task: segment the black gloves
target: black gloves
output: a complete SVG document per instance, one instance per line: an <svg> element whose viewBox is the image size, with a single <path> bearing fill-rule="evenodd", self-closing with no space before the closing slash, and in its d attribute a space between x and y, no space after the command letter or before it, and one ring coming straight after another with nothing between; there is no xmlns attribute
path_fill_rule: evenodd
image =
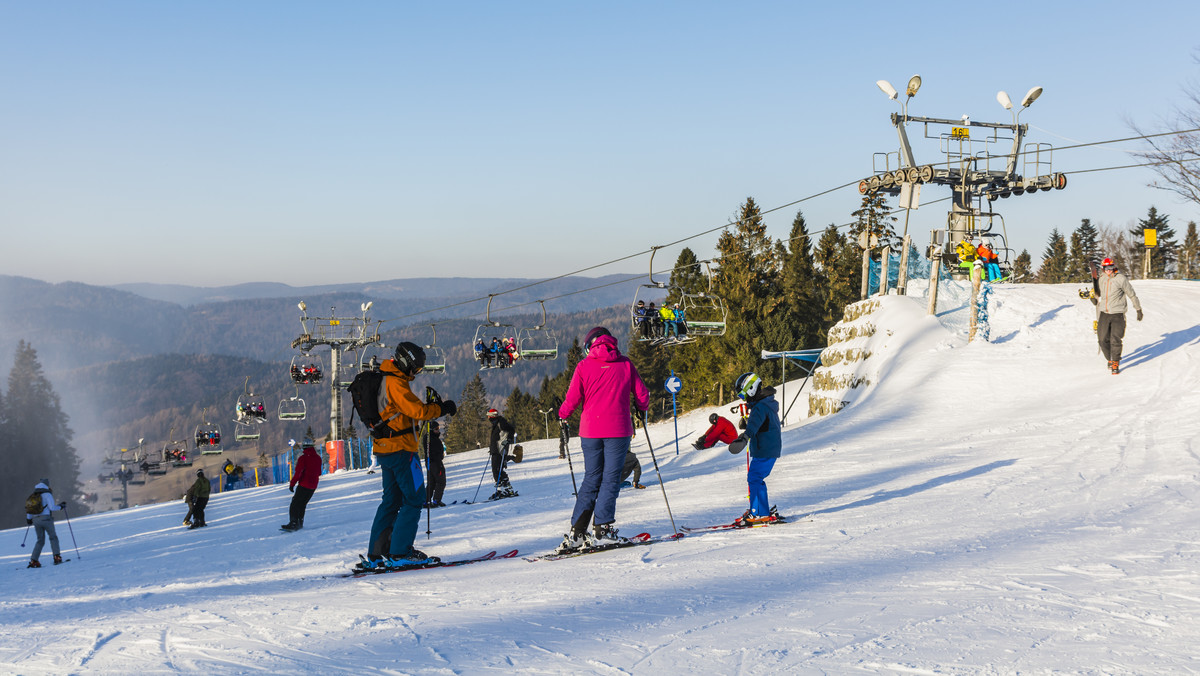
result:
<svg viewBox="0 0 1200 676"><path fill-rule="evenodd" d="M27 517L26 521L27 523L27 525L32 525L32 519Z"/></svg>
<svg viewBox="0 0 1200 676"><path fill-rule="evenodd" d="M289 485L289 492L294 493L294 485Z"/></svg>
<svg viewBox="0 0 1200 676"><path fill-rule="evenodd" d="M457 404L452 400L448 400L440 402L441 411L440 416L452 416L456 414L457 410Z"/></svg>
<svg viewBox="0 0 1200 676"><path fill-rule="evenodd" d="M1143 312L1141 309L1137 309L1136 312L1136 318L1138 322L1142 321L1143 317Z"/></svg>
<svg viewBox="0 0 1200 676"><path fill-rule="evenodd" d="M64 501L59 504L59 508L61 509L65 509L67 507L67 503L68 502Z"/></svg>

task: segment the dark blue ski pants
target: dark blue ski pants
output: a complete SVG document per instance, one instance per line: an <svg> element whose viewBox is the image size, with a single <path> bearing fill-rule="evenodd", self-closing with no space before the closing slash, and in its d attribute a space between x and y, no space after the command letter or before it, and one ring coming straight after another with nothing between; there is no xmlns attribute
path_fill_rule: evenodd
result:
<svg viewBox="0 0 1200 676"><path fill-rule="evenodd" d="M420 513L426 499L422 469L416 453L403 451L375 455L381 469L383 491L381 503L378 508L372 526L368 550L370 557L393 556L403 556L413 547L419 523ZM390 546L387 538L390 533Z"/></svg>
<svg viewBox="0 0 1200 676"><path fill-rule="evenodd" d="M620 488L622 470L630 447L630 437L618 437L616 438L581 438L581 444L585 462L585 474L578 491L577 499L572 518L572 524L580 526L580 517L591 511L593 524L609 524L615 522L615 504Z"/></svg>

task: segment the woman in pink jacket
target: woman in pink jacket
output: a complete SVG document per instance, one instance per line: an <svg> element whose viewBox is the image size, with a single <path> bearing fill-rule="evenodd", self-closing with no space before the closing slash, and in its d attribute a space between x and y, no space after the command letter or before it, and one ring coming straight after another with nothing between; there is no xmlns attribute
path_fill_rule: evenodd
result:
<svg viewBox="0 0 1200 676"><path fill-rule="evenodd" d="M558 416L564 420L582 406L579 434L585 461L585 475L578 491L571 529L557 551L564 552L587 546L600 546L622 542L615 527L615 503L620 487L622 469L634 430L629 408L632 395L639 411L646 411L649 403L649 393L636 368L619 350L616 339L604 327L594 327L586 336L584 346L585 358L577 365ZM594 521L594 532L588 536L588 521Z"/></svg>

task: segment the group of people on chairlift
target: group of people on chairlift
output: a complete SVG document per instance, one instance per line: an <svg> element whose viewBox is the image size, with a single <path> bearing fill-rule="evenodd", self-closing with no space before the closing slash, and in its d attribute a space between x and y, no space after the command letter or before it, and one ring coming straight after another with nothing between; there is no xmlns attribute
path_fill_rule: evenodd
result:
<svg viewBox="0 0 1200 676"><path fill-rule="evenodd" d="M475 357L480 363L483 368L492 368L497 367L501 368L510 367L520 356L515 338L510 336L504 338L502 342L499 337L492 337L490 345L485 345L483 338L478 339L474 347Z"/></svg>
<svg viewBox="0 0 1200 676"><path fill-rule="evenodd" d="M677 303L668 306L665 302L659 309L653 301L647 306L644 300L638 300L635 308L634 317L638 333L643 339L652 340L664 339L669 340L678 340L687 335L688 331L684 309Z"/></svg>
<svg viewBox="0 0 1200 676"><path fill-rule="evenodd" d="M290 374L293 381L299 384L315 384L320 383L322 376L321 367L316 364L303 364L299 365L293 364L290 370Z"/></svg>
<svg viewBox="0 0 1200 676"><path fill-rule="evenodd" d="M215 430L202 430L197 432L195 441L196 447L211 446L218 446L221 442L221 436L219 431Z"/></svg>

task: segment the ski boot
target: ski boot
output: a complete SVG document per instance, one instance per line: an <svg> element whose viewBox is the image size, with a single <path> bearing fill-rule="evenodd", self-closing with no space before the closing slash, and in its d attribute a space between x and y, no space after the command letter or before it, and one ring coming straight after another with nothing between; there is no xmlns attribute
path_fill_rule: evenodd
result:
<svg viewBox="0 0 1200 676"><path fill-rule="evenodd" d="M38 568L42 567L39 561L35 560L30 560L29 564L28 564L27 568Z"/></svg>
<svg viewBox="0 0 1200 676"><path fill-rule="evenodd" d="M604 547L629 543L628 539L618 536L618 530L611 524L596 524L589 540L589 546L594 547Z"/></svg>
<svg viewBox="0 0 1200 676"><path fill-rule="evenodd" d="M555 554L563 554L576 551L584 548L588 546L587 538L585 533L576 532L574 530L564 535L564 541L552 552Z"/></svg>
<svg viewBox="0 0 1200 676"><path fill-rule="evenodd" d="M1113 360L1109 362L1110 369L1111 375L1116 375L1120 373L1119 360Z"/></svg>
<svg viewBox="0 0 1200 676"><path fill-rule="evenodd" d="M772 506L768 515L760 516L755 515L748 509L735 523L740 527L746 527L777 522L781 520L778 514L777 507Z"/></svg>
<svg viewBox="0 0 1200 676"><path fill-rule="evenodd" d="M410 547L409 551L404 555L396 557L389 557L383 561L383 566L393 568L402 568L419 565L440 563L440 558L434 556L430 556L414 548Z"/></svg>
<svg viewBox="0 0 1200 676"><path fill-rule="evenodd" d="M53 563L54 565L58 565L64 562L61 556L62 555L53 555Z"/></svg>
<svg viewBox="0 0 1200 676"><path fill-rule="evenodd" d="M294 520L293 520L288 523L280 526L281 530L290 531L294 531L300 528L299 524Z"/></svg>
<svg viewBox="0 0 1200 676"><path fill-rule="evenodd" d="M646 489L646 486L635 482L632 486L636 489Z"/></svg>
<svg viewBox="0 0 1200 676"><path fill-rule="evenodd" d="M694 449L699 450L704 450L705 448L703 444L704 443L703 438L696 440L692 445Z"/></svg>
<svg viewBox="0 0 1200 676"><path fill-rule="evenodd" d="M189 519L185 519L182 523L183 526L191 526L193 522Z"/></svg>

